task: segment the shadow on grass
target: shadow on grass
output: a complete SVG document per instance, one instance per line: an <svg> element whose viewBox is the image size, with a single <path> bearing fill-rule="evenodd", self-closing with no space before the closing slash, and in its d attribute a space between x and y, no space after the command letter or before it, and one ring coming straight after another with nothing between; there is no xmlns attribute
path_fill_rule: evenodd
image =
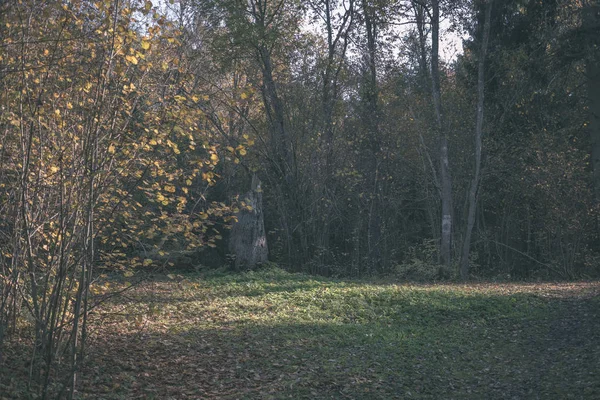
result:
<svg viewBox="0 0 600 400"><path fill-rule="evenodd" d="M95 325L80 388L81 398L126 399L345 399L525 399L600 398L600 323L598 298L580 297L568 302L545 295L547 291L471 292L460 290L461 286L416 286L372 285L284 274L276 272L208 277L187 276L181 281L160 281L146 291L132 292L128 301L150 311L154 304L169 309L158 315L141 315L140 320L114 319ZM26 368L18 365L9 370L14 377L27 376ZM113 299L113 306L125 300Z"/></svg>
<svg viewBox="0 0 600 400"><path fill-rule="evenodd" d="M509 327L495 326L476 328L456 324L433 330L421 336L406 335L391 329L376 329L368 325L342 324L284 324L272 326L248 326L235 329L190 329L182 333L110 334L95 344L82 392L94 398L221 398L276 399L353 398L360 399L445 398L499 399L514 398L598 398L598 346L593 337L585 338L578 346L566 345L559 351L539 346L552 339L549 325ZM530 341L532 335L538 337L539 343Z"/></svg>
<svg viewBox="0 0 600 400"><path fill-rule="evenodd" d="M107 330L99 333L93 343L81 393L91 398L118 399L122 398L307 399L401 399L410 398L433 399L560 399L567 398L600 399L600 323L597 298L565 302L551 298L542 308L538 295L527 294L462 297L445 292L400 292L383 290L368 297L344 293L345 306L340 309L335 301L337 296L322 292L313 316L321 318L318 322L287 315L275 320L246 318L222 322L215 327L192 324L152 327L145 330ZM390 307L398 311L387 316L374 313ZM269 293L286 293L283 286ZM308 305L298 304L301 310ZM294 291L303 290L301 284ZM260 307L250 311L259 313Z"/></svg>

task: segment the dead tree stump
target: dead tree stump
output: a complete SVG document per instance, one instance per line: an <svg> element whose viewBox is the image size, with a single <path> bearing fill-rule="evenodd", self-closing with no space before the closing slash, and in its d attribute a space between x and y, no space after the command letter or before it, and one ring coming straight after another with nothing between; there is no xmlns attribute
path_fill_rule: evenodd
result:
<svg viewBox="0 0 600 400"><path fill-rule="evenodd" d="M229 252L233 255L232 266L236 271L243 269L253 269L258 265L268 260L268 251L266 235L264 225L261 182L255 174L252 179L251 190L244 195L241 199L243 203L240 207L240 211L236 214L237 220L232 227L229 243Z"/></svg>

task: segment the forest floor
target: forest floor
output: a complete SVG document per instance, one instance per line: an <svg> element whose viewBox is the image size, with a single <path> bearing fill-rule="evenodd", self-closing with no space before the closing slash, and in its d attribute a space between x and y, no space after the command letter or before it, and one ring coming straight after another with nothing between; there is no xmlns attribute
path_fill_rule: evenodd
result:
<svg viewBox="0 0 600 400"><path fill-rule="evenodd" d="M600 399L600 282L575 283L398 285L324 279L270 269L237 275L214 273L147 277L118 296L112 297L93 310L87 360L79 387L79 398L102 399L533 399ZM0 366L0 397L15 398L27 372L17 340L10 343ZM108 292L129 285L113 277L100 286Z"/></svg>

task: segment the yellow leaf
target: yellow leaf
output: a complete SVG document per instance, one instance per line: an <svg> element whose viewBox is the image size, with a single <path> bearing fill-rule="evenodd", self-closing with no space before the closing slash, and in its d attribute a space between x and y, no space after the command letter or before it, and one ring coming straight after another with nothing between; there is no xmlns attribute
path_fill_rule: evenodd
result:
<svg viewBox="0 0 600 400"><path fill-rule="evenodd" d="M130 271L127 271L123 274L125 278L126 276L127 278L133 276L134 274L134 273Z"/></svg>
<svg viewBox="0 0 600 400"><path fill-rule="evenodd" d="M115 146L112 144L111 144L108 149L108 151L110 154L114 154L115 152Z"/></svg>
<svg viewBox="0 0 600 400"><path fill-rule="evenodd" d="M217 162L219 159L217 154L215 153L213 153L210 158L212 161Z"/></svg>
<svg viewBox="0 0 600 400"><path fill-rule="evenodd" d="M244 92L242 92L240 97L242 98L240 99L244 99L243 100L248 98L248 94Z"/></svg>
<svg viewBox="0 0 600 400"><path fill-rule="evenodd" d="M239 150L239 154L243 156L247 154L247 151L243 148Z"/></svg>
<svg viewBox="0 0 600 400"><path fill-rule="evenodd" d="M145 40L144 39L141 43L141 47L145 50L148 50L150 47L150 42Z"/></svg>
<svg viewBox="0 0 600 400"><path fill-rule="evenodd" d="M186 185L190 186L192 185L192 181L189 179L188 179L185 181Z"/></svg>
<svg viewBox="0 0 600 400"><path fill-rule="evenodd" d="M126 55L126 60L132 64L135 65L139 64L138 63L138 61L136 57L132 55L128 55L127 57Z"/></svg>
<svg viewBox="0 0 600 400"><path fill-rule="evenodd" d="M152 264L152 260L150 259L146 259L143 261L143 265L146 266L148 266Z"/></svg>

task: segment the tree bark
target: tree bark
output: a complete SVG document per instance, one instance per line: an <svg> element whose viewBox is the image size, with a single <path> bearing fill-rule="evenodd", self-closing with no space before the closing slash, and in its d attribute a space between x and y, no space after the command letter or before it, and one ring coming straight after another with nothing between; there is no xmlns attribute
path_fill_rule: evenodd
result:
<svg viewBox="0 0 600 400"><path fill-rule="evenodd" d="M258 50L258 56L262 70L264 103L267 114L272 131L273 141L276 149L275 153L281 163L280 167L287 182L291 179L294 169L293 151L290 149L291 143L285 124L284 106L279 96L273 76L273 70L270 52L266 47L261 45Z"/></svg>
<svg viewBox="0 0 600 400"><path fill-rule="evenodd" d="M594 190L596 202L600 204L600 65L589 63L587 69L588 73L589 101L590 104L589 109L591 114L590 119L590 132L592 143L592 164L594 172Z"/></svg>
<svg viewBox="0 0 600 400"><path fill-rule="evenodd" d="M469 258L472 232L475 221L475 216L477 204L477 196L480 186L481 159L482 157L482 135L484 111L485 60L489 38L491 13L493 0L487 0L485 3L485 13L483 29L483 33L478 62L478 72L477 95L478 95L476 117L475 142L475 168L474 177L471 183L468 198L468 212L466 230L464 238L460 268L461 279L466 280L469 275Z"/></svg>
<svg viewBox="0 0 600 400"><path fill-rule="evenodd" d="M428 68L426 49L427 36L425 23L426 13L424 5L419 2L413 1L412 3L416 24L417 25L419 52L419 65L422 82L425 82L425 87L429 87L430 76Z"/></svg>
<svg viewBox="0 0 600 400"><path fill-rule="evenodd" d="M600 63L600 42L595 34L600 30L600 2L593 1L584 9L583 24L583 28L590 43L590 53L587 63L586 70L588 102L590 115L589 118L589 125L590 137L592 144L592 149L593 187L596 204L600 204Z"/></svg>
<svg viewBox="0 0 600 400"><path fill-rule="evenodd" d="M431 68L432 94L439 138L440 148L440 178L442 211L441 232L440 255L440 263L450 269L452 262L451 251L453 216L452 205L452 183L449 162L448 136L444 126L440 84L439 57L439 23L440 17L439 0L432 0L432 45Z"/></svg>
<svg viewBox="0 0 600 400"><path fill-rule="evenodd" d="M338 100L338 79L343 65L348 45L348 37L353 24L354 12L354 0L350 0L348 8L339 26L335 29L333 20L334 6L331 0L323 0L324 12L324 19L327 37L327 61L323 75L322 103L323 117L323 122L325 134L325 167L326 177L329 177L332 168L334 129L333 118L335 102Z"/></svg>
<svg viewBox="0 0 600 400"><path fill-rule="evenodd" d="M236 216L238 221L233 225L230 236L229 245L229 252L235 256L234 265L234 270L239 270L243 268L252 269L264 262L268 261L268 249L264 223L261 182L255 174L252 179L252 183L251 190L244 196L245 207L241 207Z"/></svg>
<svg viewBox="0 0 600 400"><path fill-rule="evenodd" d="M379 174L380 167L379 162L380 149L379 132L379 115L377 73L377 66L376 62L377 48L378 22L375 18L373 6L367 0L363 0L362 5L367 36L366 63L367 75L366 90L364 96L366 106L365 125L368 131L370 152L369 156L367 177L369 181L366 187L371 191L368 206L367 241L369 264L376 269L382 266L381 242L382 230L382 223L380 213L380 201L381 184Z"/></svg>

